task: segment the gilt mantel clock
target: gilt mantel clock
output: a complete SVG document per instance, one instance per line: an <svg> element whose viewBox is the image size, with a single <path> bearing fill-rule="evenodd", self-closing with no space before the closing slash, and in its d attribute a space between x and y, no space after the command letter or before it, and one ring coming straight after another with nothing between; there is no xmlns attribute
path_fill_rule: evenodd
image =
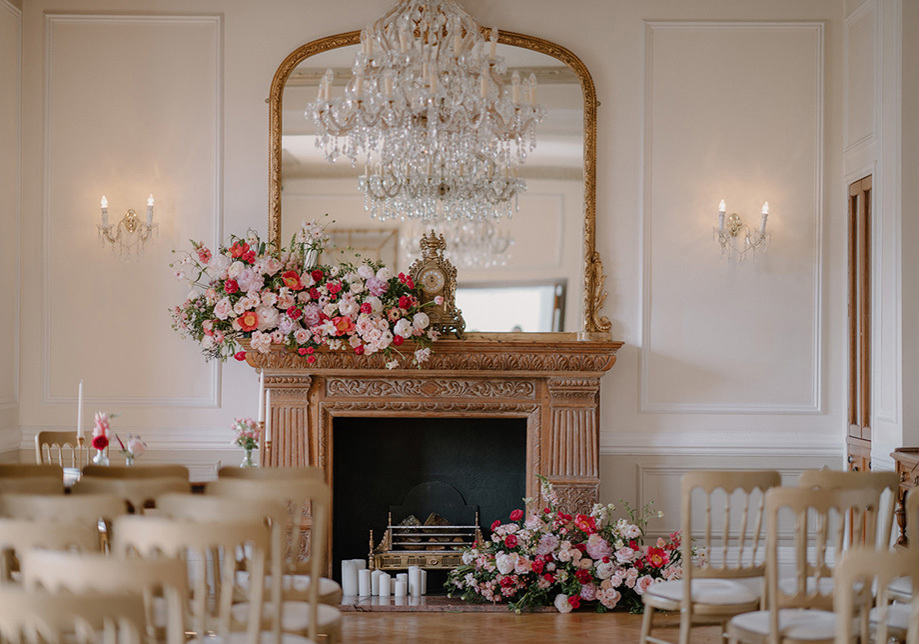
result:
<svg viewBox="0 0 919 644"><path fill-rule="evenodd" d="M411 265L409 273L419 290L422 303L427 305L424 310L428 315L434 328L443 333L454 332L459 339L464 339L465 322L460 311L456 308L455 301L457 271L451 262L444 257L446 243L443 235L437 235L432 229L431 232L423 235L420 241L422 256ZM440 304L436 304L437 297L441 297Z"/></svg>

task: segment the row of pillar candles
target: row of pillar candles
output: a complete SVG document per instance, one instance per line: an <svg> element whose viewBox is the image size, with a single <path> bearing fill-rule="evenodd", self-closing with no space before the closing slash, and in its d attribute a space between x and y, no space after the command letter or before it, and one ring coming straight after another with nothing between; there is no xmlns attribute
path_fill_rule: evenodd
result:
<svg viewBox="0 0 919 644"><path fill-rule="evenodd" d="M427 593L427 571L417 566L410 566L407 572L397 574L394 578L384 571L367 569L367 562L362 559L342 560L342 590L344 596L367 597L371 596L388 597L392 596L399 597L419 597Z"/></svg>

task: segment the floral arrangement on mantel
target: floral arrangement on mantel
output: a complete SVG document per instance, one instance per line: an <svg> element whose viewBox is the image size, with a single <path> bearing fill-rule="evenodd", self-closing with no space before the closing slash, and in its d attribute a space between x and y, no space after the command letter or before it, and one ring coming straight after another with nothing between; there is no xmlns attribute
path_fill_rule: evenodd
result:
<svg viewBox="0 0 919 644"><path fill-rule="evenodd" d="M438 337L421 305L412 278L402 273L396 275L381 263L366 260L359 265L347 263L336 265L314 265L329 238L320 222L303 223L286 249L262 241L251 229L245 238L231 236L230 244L214 253L200 242L192 241L192 252L183 251L181 260L172 264L177 279L189 282L192 289L185 302L172 311L174 329L198 342L206 358L226 360L231 356L244 361L246 353L240 342L247 340L251 349L268 354L274 344L306 357L308 364L316 362L316 349L347 350L363 356L381 352L387 356L386 367L391 369L410 359L402 353L404 347L411 347L411 363L418 366L430 357L430 344Z"/></svg>
<svg viewBox="0 0 919 644"><path fill-rule="evenodd" d="M562 614L595 603L599 613L621 606L635 613L642 610L641 595L652 585L663 580L680 579L682 572L679 532L673 533L666 539L658 538L654 546L643 545L643 538L647 521L653 514L647 505L639 513L625 505L628 518L612 519L613 505L595 505L589 514L569 515L557 509L558 499L550 484L542 478L542 495L547 501L547 507L526 516L524 510L517 509L510 513L510 523L493 522L491 540L474 545L463 553L463 565L450 572L446 586L449 596L457 595L470 602L508 602L511 609L518 611L552 605Z"/></svg>

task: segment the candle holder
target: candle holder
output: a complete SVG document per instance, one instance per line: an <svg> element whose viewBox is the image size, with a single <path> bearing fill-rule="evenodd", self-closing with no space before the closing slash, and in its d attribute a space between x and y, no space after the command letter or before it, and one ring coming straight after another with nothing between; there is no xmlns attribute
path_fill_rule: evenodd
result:
<svg viewBox="0 0 919 644"><path fill-rule="evenodd" d="M719 222L718 227L714 229L714 239L720 243L722 257L738 256L738 261L743 261L747 253L752 251L754 255L758 249L765 249L767 242L770 237L766 232L766 228L769 211L768 202L764 203L761 215L761 224L758 230L752 229L742 221L741 216L735 212L726 217L726 209L724 199L719 205Z"/></svg>
<svg viewBox="0 0 919 644"><path fill-rule="evenodd" d="M147 202L147 215L146 222L142 221L134 209L128 209L122 219L113 224L109 224L108 211L108 203L105 197L102 198L102 220L100 224L96 224L98 234L103 246L107 243L111 245L113 254L118 254L124 261L129 261L132 255L142 256L146 244L158 231L158 224L153 223L153 198L151 194Z"/></svg>

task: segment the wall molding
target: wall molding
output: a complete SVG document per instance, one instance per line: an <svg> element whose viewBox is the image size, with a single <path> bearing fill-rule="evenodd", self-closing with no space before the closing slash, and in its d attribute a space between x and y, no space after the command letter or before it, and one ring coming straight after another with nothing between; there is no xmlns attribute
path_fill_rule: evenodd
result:
<svg viewBox="0 0 919 644"><path fill-rule="evenodd" d="M53 139L51 112L54 82L51 63L54 52L54 26L61 24L142 24L165 25L187 24L212 25L214 29L214 52L217 71L213 85L215 104L214 124L215 136L214 163L214 185L213 248L218 247L222 236L223 188L224 108L223 73L224 67L223 16L212 14L189 15L50 13L44 16L45 36L43 126L44 130L42 208L42 284L41 405L76 404L77 396L56 396L51 394L51 321L54 317L51 281L51 263L52 237L51 188L54 182L51 165L51 143ZM210 379L207 396L196 397L168 396L117 396L101 398L85 398L85 402L131 406L216 408L221 407L222 373L220 364L215 360L210 367Z"/></svg>
<svg viewBox="0 0 919 644"><path fill-rule="evenodd" d="M641 296L639 307L641 336L639 354L639 412L701 414L814 415L823 413L823 308L824 148L824 86L825 70L824 37L825 22L818 21L645 21L644 42L644 94L642 110L643 131L641 189L641 257L639 265ZM813 32L815 53L814 85L815 97L814 239L813 286L814 313L811 328L813 348L811 358L813 373L809 401L805 403L752 403L748 404L716 403L651 402L649 377L652 348L651 319L651 277L652 271L651 244L651 145L653 129L652 116L653 37L655 31L670 31L675 30L796 30Z"/></svg>
<svg viewBox="0 0 919 644"><path fill-rule="evenodd" d="M22 181L21 164L22 135L21 102L22 68L22 11L7 0L0 0L0 9L12 15L16 22L18 56L15 64L18 89L18 109L15 117L16 137L16 156L19 160L15 181L15 206L13 232L18 241L17 249L21 249L21 185ZM0 410L13 409L18 407L20 391L21 293L21 250L17 250L14 272L14 285L13 294L14 298L13 313L14 322L12 332L13 351L11 356L12 372L12 391L0 398ZM0 452L4 447L0 442Z"/></svg>
<svg viewBox="0 0 919 644"><path fill-rule="evenodd" d="M844 155L852 153L859 149L875 143L877 138L878 112L878 102L874 100L872 106L873 114L872 131L854 141L848 141L849 121L849 100L850 96L849 79L849 43L850 29L854 23L860 20L870 13L874 21L875 35L874 44L877 44L878 13L876 0L867 0L844 18L843 39L843 139ZM877 50L875 46L874 55L873 83L873 98L877 97L880 85L879 72L880 68Z"/></svg>
<svg viewBox="0 0 919 644"><path fill-rule="evenodd" d="M731 433L691 432L605 432L600 435L600 456L708 456L807 457L819 459L832 458L842 459L845 451L844 436L823 434L808 436L798 432L735 432Z"/></svg>

